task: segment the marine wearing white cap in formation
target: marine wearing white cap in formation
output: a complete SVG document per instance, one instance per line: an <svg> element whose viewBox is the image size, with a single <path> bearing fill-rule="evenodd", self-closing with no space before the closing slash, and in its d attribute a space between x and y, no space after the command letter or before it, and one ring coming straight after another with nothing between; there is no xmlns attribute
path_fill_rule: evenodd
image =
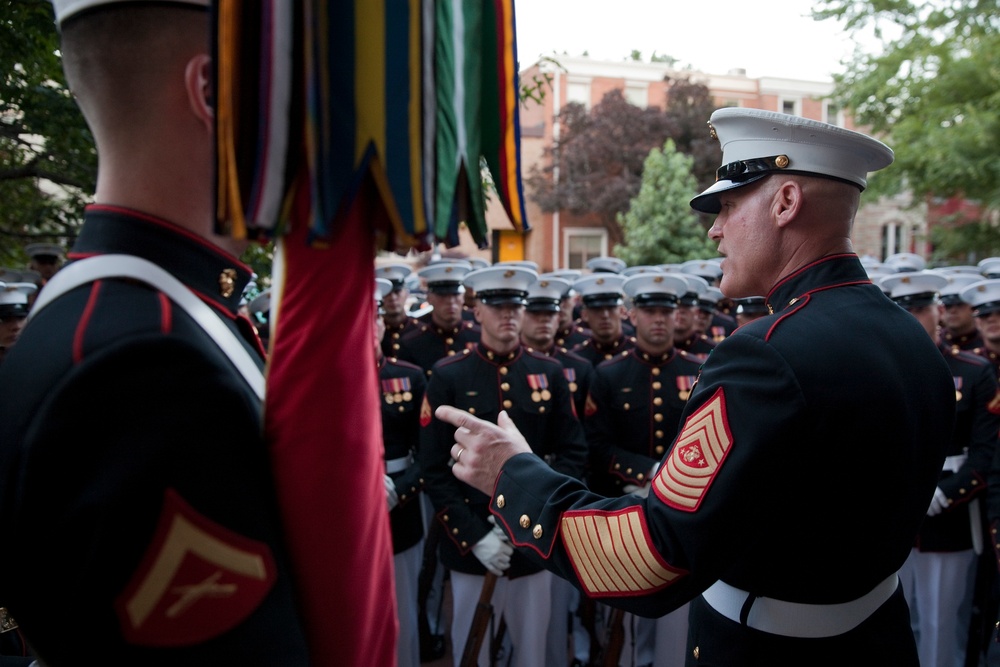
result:
<svg viewBox="0 0 1000 667"><path fill-rule="evenodd" d="M419 409L427 385L422 369L382 353L379 340L384 338L383 302L402 282L403 276L409 273L409 267L406 271L396 270L381 271L382 275L393 275L397 280L381 277L375 277L374 298L376 302L375 333L376 362L381 393L381 419L385 466L384 483L392 536L396 605L399 633L396 648L396 664L400 667L417 667L421 661L418 584L423 554L424 521L420 499L423 484L415 458L416 443L419 438Z"/></svg>
<svg viewBox="0 0 1000 667"><path fill-rule="evenodd" d="M897 304L909 310L939 303L939 293L948 283L947 278L939 274L925 271L917 271L894 274L885 277L880 281L880 285L889 297Z"/></svg>
<svg viewBox="0 0 1000 667"><path fill-rule="evenodd" d="M650 492L649 482L677 429L691 388L698 373L701 360L674 348L673 324L675 309L690 286L682 274L656 271L636 274L626 279L622 286L636 330L634 348L597 366L585 410L585 424L593 460L590 484L595 493L611 497L633 494L645 496ZM625 614L622 623L636 665L653 664L659 635L686 637L688 607L682 606L658 620Z"/></svg>
<svg viewBox="0 0 1000 667"><path fill-rule="evenodd" d="M716 283L722 277L722 270L721 265L718 261L706 260L689 260L681 264L678 270L683 273L693 274L702 278L711 285Z"/></svg>
<svg viewBox="0 0 1000 667"><path fill-rule="evenodd" d="M499 576L494 594L494 613L505 617L514 652L525 665L544 665L552 586L550 574L522 556L512 554L512 547L488 521L489 509L483 498L457 480L450 472L450 449L454 441L454 427L434 419L434 408L445 401L460 401L464 408L495 421L502 410L525 431L526 441L554 468L579 477L587 453L582 428L573 411L572 396L560 362L524 348L520 338L529 286L538 279L534 269L505 263L467 273L463 282L476 296L474 311L482 332L479 343L461 355L439 361L433 368L423 412L419 455L428 494L436 507L436 521L444 530L439 549L442 562L449 567L453 606L451 638L459 656L469 636L470 623L488 572ZM479 664L485 664L489 640L484 642Z"/></svg>
<svg viewBox="0 0 1000 667"><path fill-rule="evenodd" d="M626 262L616 257L597 257L589 260L585 263L586 268L595 273L621 273L627 266Z"/></svg>
<svg viewBox="0 0 1000 667"><path fill-rule="evenodd" d="M623 276L630 277L638 274L651 273L663 273L663 270L659 266L653 265L637 265L635 266L628 266L619 273Z"/></svg>
<svg viewBox="0 0 1000 667"><path fill-rule="evenodd" d="M715 344L705 331L699 329L696 322L696 316L700 298L709 288L709 284L706 279L694 273L688 272L677 272L672 274L680 277L687 283L687 288L680 297L678 307L675 314L674 347L704 359L714 348Z"/></svg>
<svg viewBox="0 0 1000 667"><path fill-rule="evenodd" d="M626 278L617 272L598 272L585 275L574 283L573 288L580 296L582 305L581 312L581 321L590 331L590 337L573 347L572 351L587 359L595 366L602 361L630 348L634 341L623 332L623 295L621 288Z"/></svg>
<svg viewBox="0 0 1000 667"><path fill-rule="evenodd" d="M529 285L526 297L526 307L528 311L545 311L558 312L561 308L562 299L571 290L571 283L563 279L550 276L539 276L536 280Z"/></svg>
<svg viewBox="0 0 1000 667"><path fill-rule="evenodd" d="M976 325L975 319L971 305L962 299L961 294L967 286L982 280L982 276L976 267L951 267L932 271L944 275L948 282L939 292L942 307L940 335L942 342L957 349L970 351L982 347L983 342Z"/></svg>
<svg viewBox="0 0 1000 667"><path fill-rule="evenodd" d="M914 253L895 253L887 257L883 263L888 267L900 273L906 272L923 271L926 267L926 260L921 256Z"/></svg>
<svg viewBox="0 0 1000 667"><path fill-rule="evenodd" d="M1000 257L989 257L978 262L977 267L980 271L982 275L988 279L1000 278Z"/></svg>
<svg viewBox="0 0 1000 667"><path fill-rule="evenodd" d="M886 145L866 135L805 118L756 109L738 108L721 108L712 114L710 124L723 149L722 165L717 171L717 181L691 201L691 206L698 211L715 214L720 212L719 194L753 183L772 173L798 173L835 179L852 184L863 190L867 187L867 174L887 166L893 162L893 153Z"/></svg>
<svg viewBox="0 0 1000 667"><path fill-rule="evenodd" d="M414 279L419 285L419 276L415 275L409 265L399 262L376 266L375 271L376 278L388 280L392 286L392 290L383 298L384 320L385 331L381 343L381 351L388 357L397 357L400 347L400 340L406 334L419 327L419 323L407 310L410 293L409 282Z"/></svg>
<svg viewBox="0 0 1000 667"><path fill-rule="evenodd" d="M464 277L463 284L475 291L477 299L488 306L508 304L524 306L526 301L529 286L538 279L537 273L532 269L515 265L509 265L501 266L495 265L489 268L473 270Z"/></svg>

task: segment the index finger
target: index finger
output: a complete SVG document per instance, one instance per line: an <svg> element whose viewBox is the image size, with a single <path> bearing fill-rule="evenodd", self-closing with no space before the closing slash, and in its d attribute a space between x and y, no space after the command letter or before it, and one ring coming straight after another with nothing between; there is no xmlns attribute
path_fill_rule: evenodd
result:
<svg viewBox="0 0 1000 667"><path fill-rule="evenodd" d="M465 428L471 431L478 431L483 423L488 423L475 417L466 411L447 405L441 405L435 411L435 416L440 420L449 423L458 428Z"/></svg>

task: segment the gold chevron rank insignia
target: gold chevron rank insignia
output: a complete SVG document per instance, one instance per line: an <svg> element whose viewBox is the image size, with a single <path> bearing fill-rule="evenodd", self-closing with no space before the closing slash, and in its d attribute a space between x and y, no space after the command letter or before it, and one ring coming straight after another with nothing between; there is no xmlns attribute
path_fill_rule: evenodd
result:
<svg viewBox="0 0 1000 667"><path fill-rule="evenodd" d="M653 489L659 499L675 509L692 512L696 511L729 451L732 444L732 436L729 430L724 393L720 386L713 397L687 419L667 459L658 472L652 483Z"/></svg>
<svg viewBox="0 0 1000 667"><path fill-rule="evenodd" d="M688 572L670 567L660 556L653 546L642 510L636 507L611 512L593 511L566 511L561 518L561 534L566 550L581 583L590 597L630 596L644 594L664 588Z"/></svg>
<svg viewBox="0 0 1000 667"><path fill-rule="evenodd" d="M146 646L184 646L206 641L231 629L248 617L261 603L275 583L276 567L268 545L235 533L199 514L172 489L168 488L155 534L143 558L124 591L116 600L115 607L123 634L129 643Z"/></svg>

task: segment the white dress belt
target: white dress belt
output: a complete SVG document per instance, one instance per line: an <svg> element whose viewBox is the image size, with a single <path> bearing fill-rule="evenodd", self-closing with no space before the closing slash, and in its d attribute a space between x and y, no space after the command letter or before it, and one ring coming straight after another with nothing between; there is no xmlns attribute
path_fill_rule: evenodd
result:
<svg viewBox="0 0 1000 667"><path fill-rule="evenodd" d="M942 466L942 471L949 471L956 474L960 468L964 465L968 457L968 454L960 454L946 457Z"/></svg>
<svg viewBox="0 0 1000 667"><path fill-rule="evenodd" d="M414 460L413 454L412 453L404 457L389 460L385 460L386 474L393 474L405 471L407 469L413 464Z"/></svg>
<svg viewBox="0 0 1000 667"><path fill-rule="evenodd" d="M803 638L820 638L841 635L857 627L888 600L898 587L898 575L894 573L860 598L845 603L829 604L810 604L789 602L765 597L757 597L749 603L749 599L753 595L719 580L702 593L703 598L715 610L732 621L760 631L783 636ZM741 622L741 614L747 603L751 604L745 623Z"/></svg>
<svg viewBox="0 0 1000 667"><path fill-rule="evenodd" d="M216 313L179 280L157 265L140 257L122 254L107 254L72 262L61 269L49 280L39 294L29 313L29 320L50 303L63 294L81 285L101 279L112 278L131 278L145 283L164 293L191 317L216 343L220 349L230 360L259 398L263 400L265 392L265 379L257 363L232 331L227 327Z"/></svg>

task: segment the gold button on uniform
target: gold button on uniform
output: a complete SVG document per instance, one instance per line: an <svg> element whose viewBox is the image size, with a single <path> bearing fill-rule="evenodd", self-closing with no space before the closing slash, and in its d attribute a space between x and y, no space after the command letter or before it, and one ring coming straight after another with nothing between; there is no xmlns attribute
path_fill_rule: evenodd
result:
<svg viewBox="0 0 1000 667"><path fill-rule="evenodd" d="M504 366L505 367L500 367L499 372L500 374L505 376L509 373L508 368Z"/></svg>
<svg viewBox="0 0 1000 667"><path fill-rule="evenodd" d="M662 414L658 413L655 413L653 417L655 422L662 422L664 418Z"/></svg>
<svg viewBox="0 0 1000 667"><path fill-rule="evenodd" d="M663 404L663 399L660 397L655 397L653 401L654 406L659 406Z"/></svg>
<svg viewBox="0 0 1000 667"><path fill-rule="evenodd" d="M468 410L469 413L474 415L476 412L475 408L473 407L468 408Z"/></svg>
<svg viewBox="0 0 1000 667"><path fill-rule="evenodd" d="M661 372L661 368L654 368L652 369L651 370L651 374L654 376L659 376Z"/></svg>
<svg viewBox="0 0 1000 667"><path fill-rule="evenodd" d="M655 447L655 452L661 456L664 452L664 447L661 445L659 445Z"/></svg>
<svg viewBox="0 0 1000 667"><path fill-rule="evenodd" d="M506 409L510 409L512 406L512 401L508 399L503 401L503 407Z"/></svg>
<svg viewBox="0 0 1000 667"><path fill-rule="evenodd" d="M450 345L454 343L454 339L449 337L445 339L445 343L448 345Z"/></svg>
<svg viewBox="0 0 1000 667"><path fill-rule="evenodd" d="M510 387L509 383L505 382L503 382L500 386L501 390L504 391L509 391Z"/></svg>
<svg viewBox="0 0 1000 667"><path fill-rule="evenodd" d="M525 514L520 517L519 522L521 527L527 529L530 525L530 518Z"/></svg>
<svg viewBox="0 0 1000 667"><path fill-rule="evenodd" d="M652 388L653 390L657 390L661 389L662 385L659 381L654 381L652 384Z"/></svg>
<svg viewBox="0 0 1000 667"><path fill-rule="evenodd" d="M532 531L533 537L536 539L540 539L543 534L543 530L541 524L536 524Z"/></svg>
<svg viewBox="0 0 1000 667"><path fill-rule="evenodd" d="M699 647L695 646L693 650L693 657L698 660L700 656L700 652Z"/></svg>
<svg viewBox="0 0 1000 667"><path fill-rule="evenodd" d="M497 496L496 500L496 504L498 508L502 509L505 505L505 499L503 495L502 494Z"/></svg>

